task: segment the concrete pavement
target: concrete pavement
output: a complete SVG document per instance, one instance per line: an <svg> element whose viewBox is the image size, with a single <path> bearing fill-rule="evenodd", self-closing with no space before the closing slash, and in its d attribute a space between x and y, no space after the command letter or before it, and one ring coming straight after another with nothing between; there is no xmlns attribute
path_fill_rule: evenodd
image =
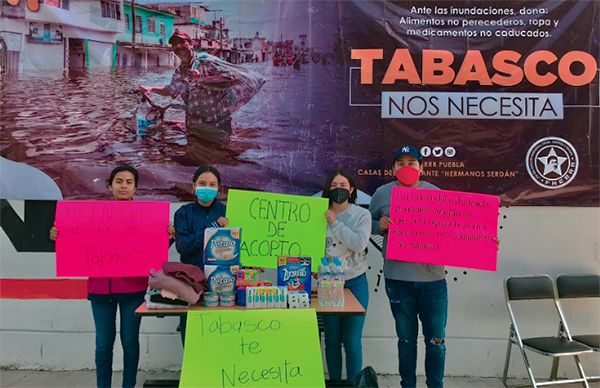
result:
<svg viewBox="0 0 600 388"><path fill-rule="evenodd" d="M67 371L44 371L22 370L10 370L2 369L0 373L0 388L34 388L59 387L82 388L95 386L95 370ZM469 377L447 377L445 381L446 388L499 388L503 387L501 379L495 378ZM155 372L139 371L137 386L142 387L145 380L160 379L178 379L179 372ZM379 375L378 380L380 388L399 387L400 383L399 377L395 375ZM115 372L113 376L113 386L118 387L121 382L121 372ZM519 379L512 379L509 383L517 385L527 385L529 380ZM423 376L419 376L418 387L425 387L425 380ZM600 388L600 382L590 383L590 387ZM553 387L575 387L580 385L556 385Z"/></svg>

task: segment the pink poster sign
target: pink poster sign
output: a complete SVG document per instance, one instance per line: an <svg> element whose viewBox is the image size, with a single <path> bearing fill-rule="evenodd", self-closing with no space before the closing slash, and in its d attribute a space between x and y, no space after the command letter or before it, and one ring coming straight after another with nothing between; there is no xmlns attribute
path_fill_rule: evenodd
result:
<svg viewBox="0 0 600 388"><path fill-rule="evenodd" d="M495 196L463 192L393 187L390 214L393 223L389 226L386 257L391 260L397 260L485 270L496 271L498 250L497 237L499 198Z"/></svg>
<svg viewBox="0 0 600 388"><path fill-rule="evenodd" d="M56 277L113 277L148 276L150 268L160 269L168 259L169 239L167 230L170 216L169 202L120 201L59 201L57 205L55 225L58 230L58 237L56 241Z"/></svg>

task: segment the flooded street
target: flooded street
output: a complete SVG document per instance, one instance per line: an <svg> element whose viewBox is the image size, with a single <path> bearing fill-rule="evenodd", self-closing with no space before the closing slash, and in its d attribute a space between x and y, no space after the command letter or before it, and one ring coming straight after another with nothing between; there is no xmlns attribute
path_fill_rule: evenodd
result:
<svg viewBox="0 0 600 388"><path fill-rule="evenodd" d="M206 163L216 165L222 172L224 186L301 194L311 194L319 190L326 173L330 168L357 160L351 155L344 156L343 142L361 140L356 136L349 136L345 113L347 105L343 69L336 64L303 64L299 70L288 67L275 67L269 62L245 65L262 74L266 81L261 89L250 101L232 116L233 133L229 141L222 144L213 144L188 136L184 123L186 117L182 110L168 109L163 125L151 129L143 137L136 134L135 111L140 97L135 91L139 85L163 85L170 82L173 69L118 69L73 73L53 78L41 78L29 73L4 80L0 100L0 117L1 155L8 159L25 163L43 171L57 183L66 199L87 198L103 198L106 194L104 179L116 164L129 163L141 169L139 197L181 200L191 199L189 186L195 167ZM173 100L154 95L155 101L164 106Z"/></svg>

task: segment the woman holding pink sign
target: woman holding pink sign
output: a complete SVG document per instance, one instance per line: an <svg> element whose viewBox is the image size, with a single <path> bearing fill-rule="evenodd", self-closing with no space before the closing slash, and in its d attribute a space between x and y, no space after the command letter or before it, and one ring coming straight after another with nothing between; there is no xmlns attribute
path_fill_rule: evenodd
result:
<svg viewBox="0 0 600 388"><path fill-rule="evenodd" d="M368 267L365 254L371 230L371 217L368 211L354 204L357 197L357 192L353 177L343 170L339 169L332 172L328 177L324 187L322 196L329 199L329 208L325 215L327 220L326 255L330 257L337 257L343 262L345 285L354 295L362 306L367 310L369 297L366 271ZM345 352L347 380L353 381L362 369L362 335L365 319L365 315L350 315L346 316L326 315L323 320L325 339L326 360L330 379L335 380L341 380L342 364L341 346L343 342Z"/></svg>
<svg viewBox="0 0 600 388"><path fill-rule="evenodd" d="M111 387L113 351L116 334L116 318L117 308L120 312L120 335L123 348L123 387L134 387L136 383L136 378L139 359L139 333L141 318L135 315L135 311L144 301L144 297L148 284L148 277L109 277L97 278L89 277L88 282L88 298L91 302L93 317L96 330L96 343L95 356L97 387ZM138 178L138 172L133 166L123 165L113 169L107 181L107 185L115 200L132 200L137 188ZM50 239L55 240L59 237L59 230L54 226L50 232ZM171 238L175 233L173 226L169 224L168 231Z"/></svg>

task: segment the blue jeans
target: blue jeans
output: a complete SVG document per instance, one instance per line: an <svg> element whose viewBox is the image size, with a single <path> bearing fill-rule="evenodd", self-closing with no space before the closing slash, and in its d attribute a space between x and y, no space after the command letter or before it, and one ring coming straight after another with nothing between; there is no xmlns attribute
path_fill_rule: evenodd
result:
<svg viewBox="0 0 600 388"><path fill-rule="evenodd" d="M113 353L113 349L116 336L116 313L118 306L120 313L120 336L123 349L123 387L134 387L136 383L136 377L139 359L139 331L142 318L135 315L135 310L144 300L143 294L123 294L112 297L93 299L91 301L92 310L96 332L96 346L95 355L97 387L111 387Z"/></svg>
<svg viewBox="0 0 600 388"><path fill-rule="evenodd" d="M358 375L362 368L362 333L365 319L365 315L350 315L346 316L334 315L323 315L322 320L324 327L326 359L330 379L335 380L341 380L342 362L341 348L342 342L344 347L346 359L346 374L348 380L352 380ZM368 306L369 294L367 278L365 273L355 278L345 282L345 287L351 291L360 303L366 310Z"/></svg>
<svg viewBox="0 0 600 388"><path fill-rule="evenodd" d="M421 322L426 350L425 361L426 383L429 388L443 388L443 383L446 347L445 346L445 328L447 321L447 309L448 301L446 279L429 282L416 282L385 279L386 289L395 323L398 340L399 371L401 378L401 384L403 388L416 387L416 364L417 354L418 318Z"/></svg>

